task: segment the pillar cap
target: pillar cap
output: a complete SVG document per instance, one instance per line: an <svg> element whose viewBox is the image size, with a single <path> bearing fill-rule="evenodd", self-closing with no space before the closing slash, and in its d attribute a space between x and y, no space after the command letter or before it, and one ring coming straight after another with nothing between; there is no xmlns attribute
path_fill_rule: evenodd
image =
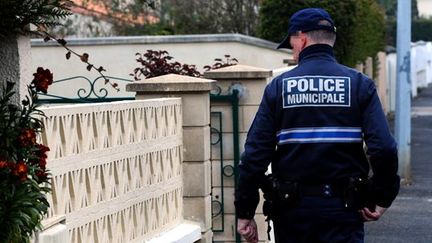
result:
<svg viewBox="0 0 432 243"><path fill-rule="evenodd" d="M164 75L130 83L126 85L126 91L143 93L168 92L172 93L175 92L206 92L212 90L213 86L216 81L209 79L192 77L183 75L173 74Z"/></svg>
<svg viewBox="0 0 432 243"><path fill-rule="evenodd" d="M256 67L244 65L236 64L238 65L234 65L226 67L205 72L204 75L205 78L216 79L255 79L268 78L272 76L272 70Z"/></svg>

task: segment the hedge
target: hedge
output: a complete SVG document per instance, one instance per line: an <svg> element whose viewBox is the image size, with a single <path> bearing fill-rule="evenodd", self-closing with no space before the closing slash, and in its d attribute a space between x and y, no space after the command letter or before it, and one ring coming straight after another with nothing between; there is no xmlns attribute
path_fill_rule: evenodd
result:
<svg viewBox="0 0 432 243"><path fill-rule="evenodd" d="M416 19L412 20L411 36L411 40L412 42L421 41L432 41L432 19L420 18L421 19ZM386 40L387 45L396 46L396 21L394 20L388 20L387 23L387 42Z"/></svg>
<svg viewBox="0 0 432 243"><path fill-rule="evenodd" d="M342 1L332 0L293 0L289 1L283 0L263 0L260 9L260 21L258 31L258 36L264 39L276 42L280 42L287 33L287 28L290 16L298 10L309 7L320 7L326 9L330 14L334 20L337 28L337 40L335 46L335 53L338 60L342 63L349 66L354 66L357 62L365 60L369 56L375 56L377 52L384 49L386 24L385 25L384 10L373 0L346 0Z"/></svg>

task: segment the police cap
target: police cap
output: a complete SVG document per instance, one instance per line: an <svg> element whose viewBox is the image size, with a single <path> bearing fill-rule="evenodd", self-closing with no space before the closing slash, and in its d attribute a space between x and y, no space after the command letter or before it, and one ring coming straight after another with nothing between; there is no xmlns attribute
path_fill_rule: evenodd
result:
<svg viewBox="0 0 432 243"><path fill-rule="evenodd" d="M307 32L315 30L325 30L336 33L336 27L334 26L334 22L326 10L319 8L307 8L298 11L291 16L288 28L288 33L287 35L277 48L287 48L291 49L290 40L290 35L298 32L299 31L303 32ZM330 25L324 25L319 23L323 20L329 21Z"/></svg>

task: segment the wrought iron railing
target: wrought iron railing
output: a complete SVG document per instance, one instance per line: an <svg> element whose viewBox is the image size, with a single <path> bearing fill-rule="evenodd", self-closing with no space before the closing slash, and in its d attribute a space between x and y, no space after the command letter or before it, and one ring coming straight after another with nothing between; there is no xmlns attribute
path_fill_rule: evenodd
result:
<svg viewBox="0 0 432 243"><path fill-rule="evenodd" d="M125 100L132 100L136 99L132 96L116 96L111 94L113 93L109 91L110 89L114 92L118 92L110 86L106 86L104 83L105 81L104 77L100 76L92 80L84 76L75 76L72 77L61 79L54 81L52 86L58 86L63 83L65 88L74 87L70 83L78 81L85 81L83 82L89 85L85 87L77 87L76 95L71 96L67 96L64 91L59 93L61 94L49 93L45 94L40 92L38 94L39 98L37 103L90 103L107 102ZM128 83L133 82L133 80L118 77L106 76L107 78L115 83L119 82L122 83ZM65 84L66 81L69 84Z"/></svg>

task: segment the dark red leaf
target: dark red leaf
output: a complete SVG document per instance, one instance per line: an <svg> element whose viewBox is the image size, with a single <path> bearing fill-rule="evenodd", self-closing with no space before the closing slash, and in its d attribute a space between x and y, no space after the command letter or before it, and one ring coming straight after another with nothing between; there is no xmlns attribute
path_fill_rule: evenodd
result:
<svg viewBox="0 0 432 243"><path fill-rule="evenodd" d="M83 53L80 57L80 60L83 62L88 62L89 55L87 53Z"/></svg>
<svg viewBox="0 0 432 243"><path fill-rule="evenodd" d="M60 45L64 46L68 43L63 39L57 39L57 41Z"/></svg>

